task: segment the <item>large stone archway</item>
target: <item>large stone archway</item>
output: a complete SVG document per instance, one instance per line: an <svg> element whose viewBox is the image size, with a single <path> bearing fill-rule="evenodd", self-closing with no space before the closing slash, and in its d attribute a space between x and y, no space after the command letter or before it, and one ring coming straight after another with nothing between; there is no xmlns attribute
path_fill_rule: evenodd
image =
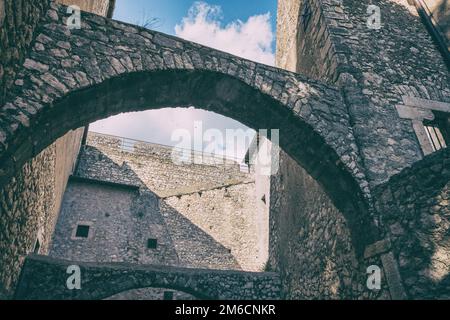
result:
<svg viewBox="0 0 450 320"><path fill-rule="evenodd" d="M367 191L345 104L337 88L305 78L300 75L249 61L186 41L83 12L81 29L70 29L64 24L66 7L53 4L42 21L40 32L15 82L14 88L9 94L7 103L1 110L0 153L1 173L0 180L3 184L28 160L70 129L75 129L95 120L122 112L174 106L195 106L231 117L253 128L280 128L280 145L319 182L341 210L348 215L349 224L355 232L367 238L371 224L364 196Z"/></svg>
<svg viewBox="0 0 450 320"><path fill-rule="evenodd" d="M235 119L254 129L280 129L280 147L317 182L345 219L357 258L361 258L365 247L378 237L370 212L369 191L344 100L337 88L294 73L242 59L213 49L156 32L86 13L82 17L82 29L68 29L65 23L66 7L52 3L51 8L42 19L30 51L7 97L7 102L0 110L0 189L31 159L68 131L84 126L96 120L120 113L167 107L193 106L218 113Z"/></svg>

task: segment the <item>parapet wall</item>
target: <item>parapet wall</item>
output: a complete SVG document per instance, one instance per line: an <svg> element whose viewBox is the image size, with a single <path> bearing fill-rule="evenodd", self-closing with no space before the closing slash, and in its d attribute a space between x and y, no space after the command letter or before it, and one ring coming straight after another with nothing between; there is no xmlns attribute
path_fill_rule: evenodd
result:
<svg viewBox="0 0 450 320"><path fill-rule="evenodd" d="M77 172L77 176L132 185L145 186L160 197L167 197L191 193L244 182L250 182L254 180L253 176L245 172L241 172L239 163L224 159L215 159L208 155L204 156L201 165L193 162L177 165L172 158L172 147L132 140L90 132L87 137L87 143L88 147L84 149ZM130 175L125 171L119 169L125 166L136 174ZM108 165L112 161L116 166ZM221 161L214 165L214 160ZM107 156L102 158L101 153Z"/></svg>

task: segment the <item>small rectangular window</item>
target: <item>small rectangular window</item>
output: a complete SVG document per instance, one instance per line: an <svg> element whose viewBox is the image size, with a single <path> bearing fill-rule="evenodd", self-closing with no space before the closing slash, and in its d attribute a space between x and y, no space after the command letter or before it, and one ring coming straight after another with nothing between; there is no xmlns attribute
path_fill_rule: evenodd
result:
<svg viewBox="0 0 450 320"><path fill-rule="evenodd" d="M78 225L77 228L76 233L76 237L79 238L88 238L89 234L90 226L84 225Z"/></svg>
<svg viewBox="0 0 450 320"><path fill-rule="evenodd" d="M156 249L157 247L157 239L148 239L147 244L147 248L150 249Z"/></svg>

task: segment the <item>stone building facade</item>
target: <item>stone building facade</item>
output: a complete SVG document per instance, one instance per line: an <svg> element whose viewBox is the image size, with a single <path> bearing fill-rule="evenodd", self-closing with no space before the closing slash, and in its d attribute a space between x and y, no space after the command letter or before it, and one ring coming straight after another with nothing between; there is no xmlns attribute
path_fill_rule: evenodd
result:
<svg viewBox="0 0 450 320"><path fill-rule="evenodd" d="M141 264L168 265L193 268L256 271L263 271L267 258L268 212L258 212L256 207L254 174L241 170L239 163L199 153L193 153L197 162L201 156L204 164L178 164L173 161L174 148L89 132L86 145L82 148L77 167L67 187L49 255L56 258L87 262L125 262ZM164 292L148 289L135 291L135 298L163 298ZM129 293L118 296L122 298L131 297ZM77 234L88 227L85 235Z"/></svg>
<svg viewBox="0 0 450 320"><path fill-rule="evenodd" d="M258 214L255 208L254 174L242 172L238 163L228 160L223 164L208 165L202 164L177 165L172 159L172 148L148 143L135 141L132 147L123 148L124 139L90 132L80 154L78 166L67 187L58 224L55 232L50 256L74 260L100 262L134 262L144 264L157 264L216 269L233 269L251 271L261 271L267 259L267 244L261 245L260 236L268 233L268 214ZM85 239L75 237L77 229L81 225L90 226L89 236ZM223 161L204 155L205 163ZM151 239L156 243L154 248L147 247ZM267 227L259 229L260 224Z"/></svg>
<svg viewBox="0 0 450 320"><path fill-rule="evenodd" d="M381 10L381 29L372 29L367 26L367 1L336 1L331 4L310 0L308 1L279 1L279 26L277 52L278 65L318 79L334 83L341 87L347 100L348 108L353 124L353 132L363 159L367 177L371 186L387 181L390 176L397 173L423 157L423 151L410 120L403 120L395 106L407 104L402 97L414 97L431 101L450 102L448 71L439 52L435 48L430 36L407 0L397 0L375 1ZM302 21L301 15L306 12L308 17L307 21Z"/></svg>

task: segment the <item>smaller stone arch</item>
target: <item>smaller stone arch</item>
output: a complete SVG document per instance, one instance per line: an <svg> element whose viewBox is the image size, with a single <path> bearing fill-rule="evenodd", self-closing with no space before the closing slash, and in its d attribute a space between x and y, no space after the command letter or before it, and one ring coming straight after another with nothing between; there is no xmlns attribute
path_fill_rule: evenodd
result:
<svg viewBox="0 0 450 320"><path fill-rule="evenodd" d="M200 300L201 298L185 292L178 290L163 288L143 287L145 288L137 288L117 293L111 296L102 300L185 300ZM166 292L170 292L170 296L166 299ZM204 300L211 300L209 299L201 299Z"/></svg>
<svg viewBox="0 0 450 320"><path fill-rule="evenodd" d="M278 275L274 273L257 273L236 271L181 268L168 266L135 265L124 263L90 263L67 261L44 256L30 255L26 259L15 295L15 299L32 300L95 300L104 299L118 293L132 289L148 287L165 288L186 292L202 299L239 300L248 300L255 299L262 300L279 298L281 284ZM72 265L80 266L81 290L69 290L66 285L67 277L67 268Z"/></svg>

